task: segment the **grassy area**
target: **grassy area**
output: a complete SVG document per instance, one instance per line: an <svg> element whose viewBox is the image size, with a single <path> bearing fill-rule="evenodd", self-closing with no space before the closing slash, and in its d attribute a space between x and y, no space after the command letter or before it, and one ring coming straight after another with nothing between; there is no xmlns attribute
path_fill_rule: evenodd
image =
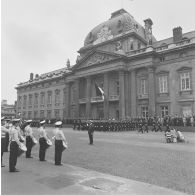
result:
<svg viewBox="0 0 195 195"><path fill-rule="evenodd" d="M195 194L195 133L186 133L184 134L189 143L184 143L166 144L164 138L164 133L160 132L149 132L149 134L140 134L136 132L125 132L117 133L109 132L111 133L95 132L94 137L94 145L88 145L88 135L86 131L75 131L68 129L63 129L69 144L69 149L63 153L63 163L65 163L90 169L105 173L145 182L173 189L191 194ZM46 156L47 159L54 159L54 147L49 149L48 150ZM38 156L38 145L32 150ZM51 137L51 129L48 129L48 133Z"/></svg>

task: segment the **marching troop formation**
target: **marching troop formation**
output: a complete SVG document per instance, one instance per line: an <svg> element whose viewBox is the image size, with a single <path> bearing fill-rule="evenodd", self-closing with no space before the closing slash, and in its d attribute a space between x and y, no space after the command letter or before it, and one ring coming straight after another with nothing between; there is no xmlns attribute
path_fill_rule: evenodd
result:
<svg viewBox="0 0 195 195"><path fill-rule="evenodd" d="M195 126L194 119L193 117L185 123L186 121L185 119L183 124L182 119L183 118L166 116L167 117L150 117L144 118L140 117L122 120L108 119L110 120L89 120L94 122L94 130L97 131L115 131L113 132L121 131L129 131L138 129L138 131L144 133L144 132L148 132L149 130L157 132L158 131L163 131L163 129L166 129L171 126ZM88 128L88 120L86 120L76 119L72 121L74 130L87 130Z"/></svg>
<svg viewBox="0 0 195 195"><path fill-rule="evenodd" d="M21 123L21 119L15 119L7 121L3 116L1 119L1 167L5 167L2 163L3 153L7 151L8 151L8 145L10 144L9 168L10 173L11 172L18 172L17 168L16 170L17 159L21 154L25 152L26 154L26 158L33 158L31 155L31 151L34 145L38 144L38 143L37 139L35 137L31 126L32 120L29 120L25 122L25 124ZM67 141L63 132L60 128L63 122L59 121L58 120L55 124L55 128L53 131L54 136L51 138L54 139L55 145L55 165L62 165L61 161L62 153L67 147ZM45 125L45 121L41 121L40 126L38 132L39 136L39 160L42 161L46 161L45 158L46 151L51 145L52 147L52 141L48 138L47 133L44 126Z"/></svg>
<svg viewBox="0 0 195 195"><path fill-rule="evenodd" d="M47 149L52 146L52 142L49 138L46 131L45 127L46 121L44 120L40 121L38 131L39 139L38 142L33 132L32 126L34 126L35 121L29 120L23 122L19 119L7 120L3 117L1 120L1 166L4 167L2 163L2 158L4 152L8 151L8 146L10 143L9 169L10 172L19 172L16 168L17 159L21 154L25 152L27 158L33 158L31 155L32 147L39 143L39 161L46 161L45 157ZM73 130L87 130L89 138L89 144L93 146L93 137L94 131L102 131L113 132L128 131L137 130L142 133L152 131L165 131L165 138L167 143L184 142L185 140L183 134L178 130L171 127L175 123L168 118L164 118L162 121L162 118L154 117L155 118L149 117L151 118L137 118L119 121L113 120L73 120ZM62 156L62 152L67 148L67 141L63 132L61 129L62 125L62 121L56 121L55 124L55 128L53 131L53 139L55 143L55 165L62 165L61 160ZM36 124L37 127L37 121Z"/></svg>

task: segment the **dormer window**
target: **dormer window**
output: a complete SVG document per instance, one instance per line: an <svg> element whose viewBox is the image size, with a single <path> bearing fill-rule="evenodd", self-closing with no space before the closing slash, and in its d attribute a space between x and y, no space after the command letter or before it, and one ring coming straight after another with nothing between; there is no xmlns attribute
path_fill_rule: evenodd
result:
<svg viewBox="0 0 195 195"><path fill-rule="evenodd" d="M164 62L165 61L165 57L163 56L160 57L160 62Z"/></svg>
<svg viewBox="0 0 195 195"><path fill-rule="evenodd" d="M119 29L122 25L122 24L121 20L119 20L117 26Z"/></svg>
<svg viewBox="0 0 195 195"><path fill-rule="evenodd" d="M138 42L138 49L141 49L141 44L142 43Z"/></svg>
<svg viewBox="0 0 195 195"><path fill-rule="evenodd" d="M118 32L121 33L123 29L122 21L120 19L117 24Z"/></svg>
<svg viewBox="0 0 195 195"><path fill-rule="evenodd" d="M134 46L132 41L130 45L130 50L134 50Z"/></svg>

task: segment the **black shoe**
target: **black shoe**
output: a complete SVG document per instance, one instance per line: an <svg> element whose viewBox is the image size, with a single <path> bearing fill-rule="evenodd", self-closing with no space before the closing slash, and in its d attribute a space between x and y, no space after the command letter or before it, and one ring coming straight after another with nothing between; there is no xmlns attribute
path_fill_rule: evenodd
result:
<svg viewBox="0 0 195 195"><path fill-rule="evenodd" d="M6 166L2 164L1 167L5 167Z"/></svg>
<svg viewBox="0 0 195 195"><path fill-rule="evenodd" d="M21 172L17 169L13 170L8 171L10 172Z"/></svg>
<svg viewBox="0 0 195 195"><path fill-rule="evenodd" d="M63 164L61 163L57 164L59 163L55 164L57 163L54 164L58 166L63 166Z"/></svg>

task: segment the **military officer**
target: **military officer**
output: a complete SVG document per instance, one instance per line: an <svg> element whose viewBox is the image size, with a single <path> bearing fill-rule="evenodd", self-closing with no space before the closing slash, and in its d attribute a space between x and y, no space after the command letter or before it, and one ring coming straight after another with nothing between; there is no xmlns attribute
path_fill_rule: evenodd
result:
<svg viewBox="0 0 195 195"><path fill-rule="evenodd" d="M9 164L9 171L12 172L18 172L18 171L15 167L17 163L17 159L18 155L19 146L21 146L21 142L19 141L18 130L16 129L19 124L20 120L21 119L16 119L12 120L12 122L13 125L10 130L10 141L11 141L10 145L10 149Z"/></svg>
<svg viewBox="0 0 195 195"><path fill-rule="evenodd" d="M44 120L40 122L39 133L39 138L40 136L39 141L40 146L39 151L39 160L42 161L46 161L45 158L46 149L48 148L47 142L49 139L47 136L45 129L45 125L44 127L46 121Z"/></svg>
<svg viewBox="0 0 195 195"><path fill-rule="evenodd" d="M33 158L31 155L31 151L34 144L33 141L34 137L32 128L31 127L32 120L28 120L27 122L26 120L27 126L25 128L26 142L27 151L26 152L26 158Z"/></svg>
<svg viewBox="0 0 195 195"><path fill-rule="evenodd" d="M6 133L9 133L9 131L5 126L5 117L2 117L1 120L1 167L5 167L6 166L2 164L2 160L3 154L6 150Z"/></svg>
<svg viewBox="0 0 195 195"><path fill-rule="evenodd" d="M93 145L93 137L94 129L94 125L92 121L90 119L89 124L88 130L89 140L89 144L92 145Z"/></svg>
<svg viewBox="0 0 195 195"><path fill-rule="evenodd" d="M7 131L5 137L6 142L5 145L5 152L8 152L9 140L9 131ZM9 129L9 128L8 124L9 126L8 122L11 120L8 119L5 119L5 123L4 127L8 129Z"/></svg>
<svg viewBox="0 0 195 195"><path fill-rule="evenodd" d="M68 144L65 136L63 132L60 128L62 124L62 122L61 121L57 121L55 124L55 128L53 134L54 132L55 146L55 165L60 165L58 166L62 165L61 161L62 155L62 153L65 148L63 145L63 141L67 147L67 143Z"/></svg>

